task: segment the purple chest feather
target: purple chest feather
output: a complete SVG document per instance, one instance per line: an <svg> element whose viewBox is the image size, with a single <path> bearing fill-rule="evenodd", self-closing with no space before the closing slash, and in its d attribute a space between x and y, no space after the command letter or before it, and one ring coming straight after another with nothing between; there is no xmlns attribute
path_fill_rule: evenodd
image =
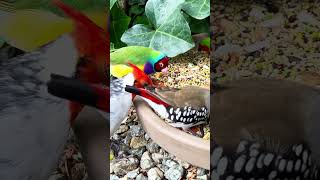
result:
<svg viewBox="0 0 320 180"><path fill-rule="evenodd" d="M147 62L144 66L144 72L147 74L153 74L155 72L153 66L150 62Z"/></svg>

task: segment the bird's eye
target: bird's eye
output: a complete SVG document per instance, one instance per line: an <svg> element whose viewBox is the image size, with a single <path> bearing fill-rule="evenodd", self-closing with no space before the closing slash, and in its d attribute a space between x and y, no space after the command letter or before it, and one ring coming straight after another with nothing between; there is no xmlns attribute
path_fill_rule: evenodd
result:
<svg viewBox="0 0 320 180"><path fill-rule="evenodd" d="M165 65L162 63L159 64L161 68Z"/></svg>

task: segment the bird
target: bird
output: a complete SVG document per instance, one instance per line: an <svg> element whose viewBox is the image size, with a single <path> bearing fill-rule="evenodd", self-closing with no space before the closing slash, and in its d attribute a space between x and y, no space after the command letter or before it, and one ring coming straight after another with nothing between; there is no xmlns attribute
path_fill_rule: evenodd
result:
<svg viewBox="0 0 320 180"><path fill-rule="evenodd" d="M211 159L213 163L213 173L216 179L224 179L228 177L240 177L248 179L253 178L257 179L261 178L278 179L317 179L317 175L320 159L320 146L318 142L320 113L319 109L320 101L320 89L316 87L288 80L256 78L254 79L241 79L217 84L212 91L211 100L212 104L211 109L212 115L210 121L211 128L214 133L212 140L212 150ZM253 151L255 156L250 156L251 150L250 145L247 146L241 145L244 141L247 144L258 144L254 147L260 147ZM265 163L261 170L261 164L257 167L261 160ZM241 172L235 170L237 166L241 169ZM292 165L296 166L297 171L292 169ZM248 166L248 171L244 168Z"/></svg>
<svg viewBox="0 0 320 180"><path fill-rule="evenodd" d="M64 11L74 23L74 28L70 34L64 34L54 41L40 47L36 50L11 59L5 59L1 61L0 79L0 91L1 97L0 117L2 125L0 128L0 142L4 145L0 150L0 179L8 179L12 180L29 179L37 180L48 178L51 172L56 166L70 132L71 119L76 117L77 112L72 112L73 108L69 109L70 102L60 98L50 95L47 91L47 83L50 79L52 72L67 77L74 77L84 82L104 84L108 73L102 73L108 65L105 65L106 61L107 38L105 32L85 16L68 6L57 0L53 3Z"/></svg>
<svg viewBox="0 0 320 180"><path fill-rule="evenodd" d="M210 91L211 90L195 86L187 86L180 88L159 87L151 88L139 88L131 86L126 86L125 90L138 96L142 97L155 112L170 125L177 128L182 128L183 130L187 130L198 125L208 123L210 115Z"/></svg>
<svg viewBox="0 0 320 180"><path fill-rule="evenodd" d="M125 87L128 85L135 87L152 87L154 86L150 77L143 72L143 71L133 64L129 63L128 65L133 69L133 72L126 75L122 78L115 78L111 80L110 87L110 96L111 94L110 101L110 135L113 135L118 128L119 128L121 123L129 113L129 109L131 108L133 104L132 101L135 95L132 95L132 94L125 91Z"/></svg>
<svg viewBox="0 0 320 180"><path fill-rule="evenodd" d="M210 52L210 38L209 34L205 33L199 33L201 34L196 34L192 36L192 37L196 44L196 48L197 47L199 51L203 51L209 54Z"/></svg>
<svg viewBox="0 0 320 180"><path fill-rule="evenodd" d="M132 68L128 66L127 65L126 63L130 61L133 65L134 64L144 71L148 76L157 72L161 72L166 73L168 70L169 57L167 57L164 53L160 52L148 47L138 46L126 46L128 47L123 47L119 49L118 49L110 54L110 64L111 62L110 69L110 74L114 77L119 78L123 77L129 73L132 72Z"/></svg>

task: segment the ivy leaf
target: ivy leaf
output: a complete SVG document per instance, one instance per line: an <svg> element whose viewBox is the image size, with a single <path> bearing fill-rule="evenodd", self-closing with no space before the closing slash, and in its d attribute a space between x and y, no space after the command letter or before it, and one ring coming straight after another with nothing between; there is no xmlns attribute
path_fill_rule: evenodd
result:
<svg viewBox="0 0 320 180"><path fill-rule="evenodd" d="M114 43L114 47L117 48L119 48L125 46L125 45L120 39L122 35L127 29L129 25L131 18L126 15L123 11L123 10L118 7L119 6L114 6L111 11L110 37L111 41L112 42Z"/></svg>
<svg viewBox="0 0 320 180"><path fill-rule="evenodd" d="M150 28L152 28L152 26L148 20L147 16L145 15L140 16L136 17L135 22L134 20L133 25L139 24L143 24Z"/></svg>
<svg viewBox="0 0 320 180"><path fill-rule="evenodd" d="M209 30L210 25L209 18L204 18L206 19L199 20L192 18L190 18L189 25L192 33L210 33L210 28Z"/></svg>
<svg viewBox="0 0 320 180"><path fill-rule="evenodd" d="M170 0L149 0L146 5L145 11L146 15L151 23L153 27L152 29L142 24L138 24L129 29L122 35L121 40L128 45L137 45L141 46L150 47L154 49L162 52L166 54L167 56L172 57L185 52L194 47L194 43L191 36L191 32L188 24L181 12L182 4L186 1L182 0L178 0L174 1Z"/></svg>
<svg viewBox="0 0 320 180"><path fill-rule="evenodd" d="M188 14L194 18L199 19L203 19L209 16L210 14L210 0L185 0L185 2L182 7L183 10Z"/></svg>
<svg viewBox="0 0 320 180"><path fill-rule="evenodd" d="M117 1L118 0L110 0L110 11L114 5Z"/></svg>
<svg viewBox="0 0 320 180"><path fill-rule="evenodd" d="M128 3L130 5L136 5L134 4L141 5L145 5L147 0L129 0Z"/></svg>

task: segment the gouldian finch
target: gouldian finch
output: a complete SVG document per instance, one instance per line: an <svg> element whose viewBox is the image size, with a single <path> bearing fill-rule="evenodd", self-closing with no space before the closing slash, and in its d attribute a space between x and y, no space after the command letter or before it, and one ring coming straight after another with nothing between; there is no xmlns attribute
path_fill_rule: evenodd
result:
<svg viewBox="0 0 320 180"><path fill-rule="evenodd" d="M130 62L136 65L148 75L152 74L156 72L161 72L166 73L168 69L169 58L164 54L160 52L147 47L137 46L127 46L129 47L124 47L119 49L115 51L110 54L110 59L111 67L110 72L112 76L119 78L123 77L129 73L132 72L132 68L129 66L127 66L127 63Z"/></svg>
<svg viewBox="0 0 320 180"><path fill-rule="evenodd" d="M199 48L198 46L199 50L201 50L207 52L209 55L210 51L210 37L208 37L204 39L199 43Z"/></svg>
<svg viewBox="0 0 320 180"><path fill-rule="evenodd" d="M125 89L126 91L137 95L147 102L150 107L162 118L170 125L174 127L181 128L187 130L195 126L202 124L208 123L210 112L210 90L194 86L187 86L180 89L164 87L150 89L131 87L133 86L127 86Z"/></svg>
<svg viewBox="0 0 320 180"><path fill-rule="evenodd" d="M197 34L192 36L194 41L195 41L196 45L197 46L199 51L204 51L208 53L209 55L210 51L210 39L209 34L205 33L199 33L201 34Z"/></svg>
<svg viewBox="0 0 320 180"><path fill-rule="evenodd" d="M58 159L62 152L70 131L69 121L76 116L79 111L71 111L74 109L69 109L69 102L51 95L47 91L47 87L46 83L50 80L50 75L54 73L68 77L75 77L84 82L101 84L106 83L108 72L105 72L107 55L108 39L105 31L94 23L84 15L59 1L54 1L54 4L60 8L73 23L71 34L65 34L54 41L32 52L10 59L2 59L0 73L0 88L1 100L0 117L1 121L0 132L0 141L3 145L0 149L0 179L7 180L18 180L25 179L40 180L47 179L50 174L57 165ZM33 31L36 35L37 30Z"/></svg>

